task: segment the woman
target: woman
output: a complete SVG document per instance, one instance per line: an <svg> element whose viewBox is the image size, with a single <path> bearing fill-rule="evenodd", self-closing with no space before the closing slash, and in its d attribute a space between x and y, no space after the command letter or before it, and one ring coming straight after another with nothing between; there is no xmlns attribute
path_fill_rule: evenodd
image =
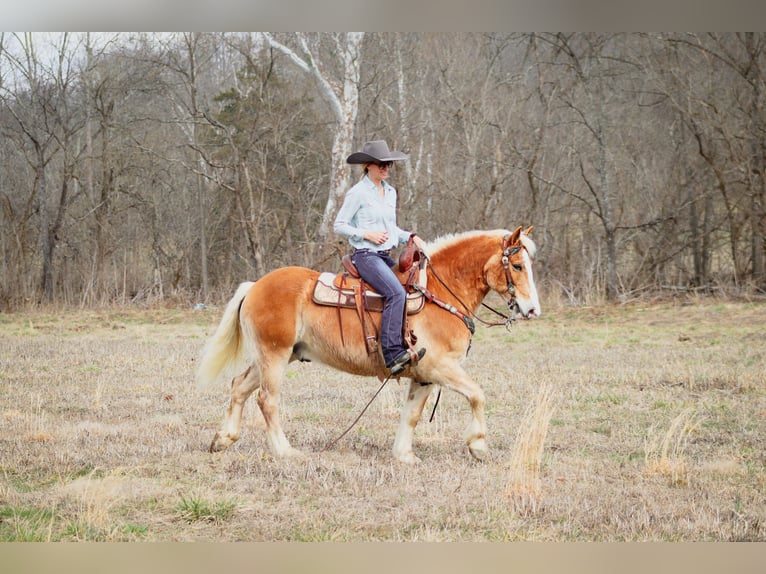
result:
<svg viewBox="0 0 766 574"><path fill-rule="evenodd" d="M405 344L403 334L403 324L406 301L405 290L392 269L395 262L390 255L391 249L407 242L412 235L416 246L422 250L425 244L419 237L398 227L396 221L396 190L386 181L392 162L409 159L407 155L398 151L390 151L385 140L365 142L361 152L352 153L347 159L348 164L362 164L364 168L364 177L346 193L343 203L334 223L334 232L349 238L349 243L354 249L351 259L363 279L386 299L382 313L380 337L384 361L392 376L399 375L413 360L417 362L426 353L424 348L419 349L416 354L409 351Z"/></svg>

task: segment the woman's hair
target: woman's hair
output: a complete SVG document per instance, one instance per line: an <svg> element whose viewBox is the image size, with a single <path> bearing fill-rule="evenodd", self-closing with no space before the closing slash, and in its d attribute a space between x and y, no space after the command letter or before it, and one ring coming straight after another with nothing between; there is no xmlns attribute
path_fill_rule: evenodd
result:
<svg viewBox="0 0 766 574"><path fill-rule="evenodd" d="M372 166L372 162L366 162L368 163L360 164L362 168L362 173L360 179L364 179L365 176L368 175L368 169L371 164Z"/></svg>

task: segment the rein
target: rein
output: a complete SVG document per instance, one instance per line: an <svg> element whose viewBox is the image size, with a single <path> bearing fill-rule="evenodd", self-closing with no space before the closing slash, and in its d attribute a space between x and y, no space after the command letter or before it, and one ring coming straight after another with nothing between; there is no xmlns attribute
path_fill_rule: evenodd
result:
<svg viewBox="0 0 766 574"><path fill-rule="evenodd" d="M486 326L491 327L504 325L507 327L515 320L510 316L503 313L482 302L481 305L504 319L502 322L490 322L483 319L473 312L469 308L449 287L433 268L431 267L434 277L439 281L468 313L462 313L454 307L435 298L432 293L424 294L430 300L439 306L453 313L462 319L473 336L475 332L474 319ZM423 290L418 288L422 293Z"/></svg>
<svg viewBox="0 0 766 574"><path fill-rule="evenodd" d="M390 380L390 376L385 378L379 388L364 407L356 418L340 435L325 446L321 452L327 451L339 442L358 422L375 399Z"/></svg>

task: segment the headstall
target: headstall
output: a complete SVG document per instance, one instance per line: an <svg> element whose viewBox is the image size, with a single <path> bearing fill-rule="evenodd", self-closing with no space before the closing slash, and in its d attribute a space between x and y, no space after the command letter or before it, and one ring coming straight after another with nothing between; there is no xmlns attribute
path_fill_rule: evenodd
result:
<svg viewBox="0 0 766 574"><path fill-rule="evenodd" d="M442 305L433 298L429 298L435 303L460 317L473 334L473 318L487 326L494 326L505 325L508 329L516 319L518 314L516 298L516 290L512 279L510 258L521 250L521 245L510 246L511 234L506 234L503 238L501 260L505 273L509 297L507 303L510 313L507 315L482 302L482 306L504 319L504 321L494 323L485 321L472 312L457 296L441 278L434 267L430 266L433 274L437 279L460 304L466 310L466 314L460 312L452 306ZM520 267L514 266L515 270L520 271Z"/></svg>

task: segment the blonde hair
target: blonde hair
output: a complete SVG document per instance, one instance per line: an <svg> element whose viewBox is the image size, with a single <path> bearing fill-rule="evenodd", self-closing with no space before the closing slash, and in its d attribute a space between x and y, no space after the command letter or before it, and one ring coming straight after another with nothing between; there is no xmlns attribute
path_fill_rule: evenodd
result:
<svg viewBox="0 0 766 574"><path fill-rule="evenodd" d="M364 177L368 174L368 170L369 166L373 164L375 162L368 162L361 164L362 168L362 174L360 178L360 180L365 178Z"/></svg>

